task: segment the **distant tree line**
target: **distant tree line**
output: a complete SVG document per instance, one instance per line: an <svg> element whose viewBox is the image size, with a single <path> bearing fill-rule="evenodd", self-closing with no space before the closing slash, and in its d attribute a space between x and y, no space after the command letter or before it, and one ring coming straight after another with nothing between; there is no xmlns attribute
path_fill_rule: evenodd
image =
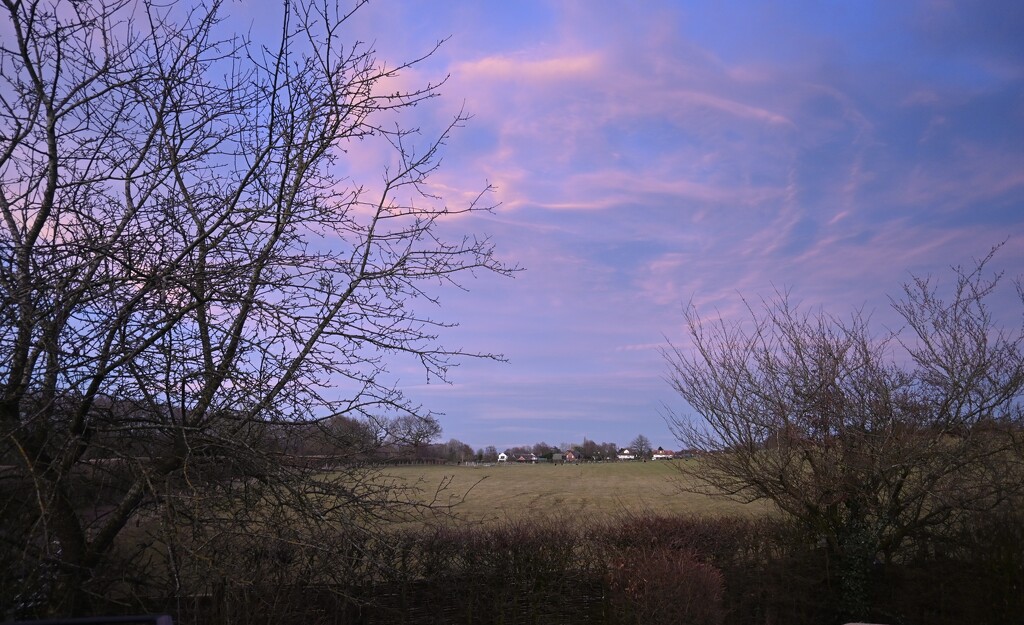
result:
<svg viewBox="0 0 1024 625"><path fill-rule="evenodd" d="M571 450L577 458L591 460L615 459L617 448L615 443L599 443L585 438L582 444L563 443L557 446L542 441L530 446L526 445L510 447L504 451L510 457L516 457L533 454L539 459L552 460L557 455L562 455ZM483 461L487 462L494 461L490 458L497 459L497 453L494 447L487 447L482 457Z"/></svg>
<svg viewBox="0 0 1024 625"><path fill-rule="evenodd" d="M298 430L290 428L279 437L281 451L300 456L323 456L333 463L377 463L419 461L442 461L452 463L475 462L497 462L501 451L494 445L474 449L468 444L456 438L440 441L441 426L434 416L403 416L387 420L360 420L339 416L323 421L313 422ZM509 447L502 451L510 458L532 455L539 459L552 460L571 451L578 461L616 461L620 448L616 442L599 442L585 437L581 443L562 443L556 446L543 441L534 444ZM630 444L629 448L637 458L649 458L653 452L652 444L646 436L640 434Z"/></svg>
<svg viewBox="0 0 1024 625"><path fill-rule="evenodd" d="M516 446L505 449L504 453L510 457L533 454L540 459L552 460L556 455L563 455L571 451L576 459L583 461L605 461L617 459L620 448L615 442L598 442L584 437L582 443L562 443L558 446L554 446L542 441L530 446ZM650 440L645 435L640 435L631 442L629 448L639 458L649 458L653 451ZM477 450L476 459L483 462L497 462L499 452L495 446L488 446Z"/></svg>

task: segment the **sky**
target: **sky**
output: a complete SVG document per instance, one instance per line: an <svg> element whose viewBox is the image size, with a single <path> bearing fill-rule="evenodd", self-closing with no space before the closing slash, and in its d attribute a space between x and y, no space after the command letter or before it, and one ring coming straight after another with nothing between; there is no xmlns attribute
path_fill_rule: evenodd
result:
<svg viewBox="0 0 1024 625"><path fill-rule="evenodd" d="M431 188L457 206L489 184L496 186L494 213L458 221L458 229L490 235L502 260L524 269L512 278L483 274L464 282L469 291L446 290L436 317L461 324L443 336L447 344L473 351L502 353L508 362L465 359L447 384L429 383L412 363L396 363L397 384L413 399L440 413L444 439L456 438L475 447L578 443L584 438L626 445L639 434L670 450L675 444L663 417L668 409L688 413L665 379L669 371L660 350L670 343L686 346L682 310L690 302L708 317L741 315L744 302L787 290L795 300L840 314L863 307L882 325L893 321L888 301L913 274L949 278L951 265L968 265L1005 240L993 264L1011 276L1024 273L1024 3L1015 1L908 0L871 2L563 1L382 0L373 2L349 24L352 35L374 44L382 59L407 59L448 38L433 56L406 75L412 83L448 77L442 95L416 114L426 130L438 127L463 107L474 118L446 144L443 166L431 179ZM1021 307L1005 296L997 312L1019 328Z"/></svg>

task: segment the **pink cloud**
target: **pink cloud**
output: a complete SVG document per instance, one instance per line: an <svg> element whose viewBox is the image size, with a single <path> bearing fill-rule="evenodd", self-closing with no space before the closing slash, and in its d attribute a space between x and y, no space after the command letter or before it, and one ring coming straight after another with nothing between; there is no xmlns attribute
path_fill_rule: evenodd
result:
<svg viewBox="0 0 1024 625"><path fill-rule="evenodd" d="M960 141L950 158L938 163L919 163L911 169L905 183L893 189L892 196L894 200L905 206L931 207L945 211L960 210L968 206L1010 194L1024 186L1024 157L1018 152L986 146L971 142Z"/></svg>
<svg viewBox="0 0 1024 625"><path fill-rule="evenodd" d="M683 90L670 94L670 103L680 106L694 106L705 107L721 111L733 116L784 126L794 126L793 122L786 117L768 110L716 95L711 93Z"/></svg>
<svg viewBox="0 0 1024 625"><path fill-rule="evenodd" d="M511 80L544 83L556 81L591 79L599 75L603 66L601 55L593 53L537 59L524 59L511 56L492 56L473 61L460 62L454 66L453 73L468 81L507 81Z"/></svg>

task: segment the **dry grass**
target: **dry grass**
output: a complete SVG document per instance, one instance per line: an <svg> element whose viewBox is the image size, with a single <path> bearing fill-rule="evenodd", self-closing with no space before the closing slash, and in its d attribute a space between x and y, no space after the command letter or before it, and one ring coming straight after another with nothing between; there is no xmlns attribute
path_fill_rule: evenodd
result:
<svg viewBox="0 0 1024 625"><path fill-rule="evenodd" d="M683 477L671 461L563 465L425 466L388 467L385 473L408 482L421 480L423 500L431 498L437 485L450 479L450 485L440 503L458 502L454 509L458 518L466 522L489 523L530 518L567 518L587 522L605 521L640 512L652 511L659 514L734 515L761 515L767 511L767 506L760 504L747 505L682 491Z"/></svg>

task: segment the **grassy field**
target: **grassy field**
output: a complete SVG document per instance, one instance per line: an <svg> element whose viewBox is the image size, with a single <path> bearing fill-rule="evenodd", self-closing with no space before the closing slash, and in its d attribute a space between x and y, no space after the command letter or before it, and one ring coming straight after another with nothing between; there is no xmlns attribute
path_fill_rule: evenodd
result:
<svg viewBox="0 0 1024 625"><path fill-rule="evenodd" d="M539 516L572 518L579 521L600 521L637 513L720 515L759 515L767 512L767 507L759 504L746 505L682 491L684 478L671 461L562 465L426 466L389 467L386 472L409 482L421 479L423 498L431 497L437 485L448 478L452 483L441 502L455 501L466 496L455 508L456 515L465 521L490 523Z"/></svg>

